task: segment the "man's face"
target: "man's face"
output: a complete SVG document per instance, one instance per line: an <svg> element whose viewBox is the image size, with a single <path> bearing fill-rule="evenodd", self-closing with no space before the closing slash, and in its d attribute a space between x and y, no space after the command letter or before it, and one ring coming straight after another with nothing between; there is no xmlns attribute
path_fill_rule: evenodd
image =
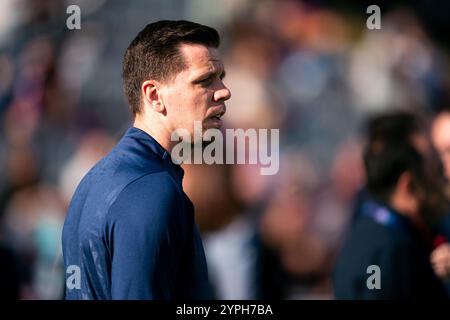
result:
<svg viewBox="0 0 450 320"><path fill-rule="evenodd" d="M194 130L194 121L200 121L204 130L211 128L220 128L222 124L221 116L226 112L225 101L229 99L231 94L227 87L223 84L222 80L225 75L224 68L217 49L193 44L182 44L179 49L185 60L186 68L175 76L173 79L162 85L160 90L163 103L166 107L169 130L173 131L177 129L187 129L192 135Z"/></svg>
<svg viewBox="0 0 450 320"><path fill-rule="evenodd" d="M441 158L441 160L444 166L446 177L450 180L450 112L444 112L437 117L433 122L431 135L432 137L433 143Z"/></svg>

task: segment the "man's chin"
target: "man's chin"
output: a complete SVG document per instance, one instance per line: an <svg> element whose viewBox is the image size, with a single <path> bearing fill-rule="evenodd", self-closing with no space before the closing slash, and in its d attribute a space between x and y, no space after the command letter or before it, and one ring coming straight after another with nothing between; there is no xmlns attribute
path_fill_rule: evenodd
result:
<svg viewBox="0 0 450 320"><path fill-rule="evenodd" d="M203 122L203 131L205 131L209 129L221 129L223 124L222 120L220 119L213 119L209 118Z"/></svg>
<svg viewBox="0 0 450 320"><path fill-rule="evenodd" d="M206 140L202 138L196 138L198 139L194 139L191 143L192 147L199 147L203 148L207 146L213 142L214 140L215 139L207 140Z"/></svg>

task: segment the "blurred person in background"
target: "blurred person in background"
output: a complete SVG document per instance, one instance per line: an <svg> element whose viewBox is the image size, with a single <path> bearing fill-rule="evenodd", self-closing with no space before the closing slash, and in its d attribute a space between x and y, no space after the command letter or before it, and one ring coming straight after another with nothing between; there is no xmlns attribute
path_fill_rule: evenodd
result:
<svg viewBox="0 0 450 320"><path fill-rule="evenodd" d="M253 299L257 297L255 293L256 277L256 248L254 240L255 234L255 216L245 210L242 202L237 199L232 182L236 165L184 165L185 175L184 183L186 192L194 204L197 222L203 239L208 267L208 271L214 292L214 299Z"/></svg>
<svg viewBox="0 0 450 320"><path fill-rule="evenodd" d="M299 152L291 151L282 155L281 170L272 188L272 196L267 200L267 204L262 213L259 229L262 242L267 248L267 254L273 255L272 264L279 259L280 266L276 268L272 265L271 274L267 272L267 282L278 278L278 283L269 283L273 288L282 293L281 297L302 299L312 297L314 293L318 295L323 293L323 280L322 275L326 268L327 248L324 239L320 237L320 233L315 229L318 216L314 209L314 196L317 186L317 170L307 157Z"/></svg>
<svg viewBox="0 0 450 320"><path fill-rule="evenodd" d="M447 287L449 287L450 273L450 244L447 242L440 245L435 249L433 251L431 255L431 260L435 273L443 280L447 282Z"/></svg>
<svg viewBox="0 0 450 320"><path fill-rule="evenodd" d="M10 236L10 240L14 248L21 253L27 277L21 292L21 299L61 299L64 286L63 267L61 256L61 230L65 212L62 200L57 189L53 186L41 183L23 188L12 196L5 211L5 226Z"/></svg>
<svg viewBox="0 0 450 320"><path fill-rule="evenodd" d="M225 72L218 50L220 39L216 29L188 21L172 21L164 20L148 24L132 41L125 53L123 64L124 91L134 116L134 123L111 152L91 169L79 185L72 199L64 225L62 242L65 266L69 270L78 270L78 280L68 273L66 292L66 299L206 299L212 297L202 241L195 221L193 205L182 189L183 169L172 161L170 152L177 142L172 140L172 135L175 130L182 128L188 131L192 138L194 130L194 121L201 121L204 129L221 127L220 117L225 113L225 101L230 98L230 92L222 82Z"/></svg>
<svg viewBox="0 0 450 320"><path fill-rule="evenodd" d="M439 170L439 163L434 154L425 127L418 116L405 112L398 112L372 118L368 124L368 138L364 153L367 193L351 226L335 265L333 280L335 296L339 299L423 299L445 298L444 288L434 273L429 260L429 256L433 248L433 233L438 219L448 206L447 201L443 192L443 180ZM369 288L367 282L370 275L367 272L368 266L378 266L380 271L380 288Z"/></svg>
<svg viewBox="0 0 450 320"><path fill-rule="evenodd" d="M20 298L22 281L23 276L21 270L22 266L19 260L18 256L17 251L12 248L9 243L5 243L5 237L3 227L0 230L0 273L4 276L2 279L2 289L0 292L0 299L5 300L14 300ZM4 225L3 224L3 220L0 216L0 226Z"/></svg>
<svg viewBox="0 0 450 320"><path fill-rule="evenodd" d="M450 197L450 108L442 108L435 116L432 122L431 131L431 135L432 141L441 158L447 182L446 187L446 195ZM450 297L450 245L448 242L450 238L450 210L445 216L441 224L441 232L445 240L431 253L431 261L436 274L442 279L447 282L447 289Z"/></svg>
<svg viewBox="0 0 450 320"><path fill-rule="evenodd" d="M445 176L447 180L450 180L450 108L442 108L434 117L432 121L431 130L431 135L432 141L436 149L440 156L444 169ZM446 184L446 193L450 195L450 184Z"/></svg>
<svg viewBox="0 0 450 320"><path fill-rule="evenodd" d="M17 266L14 273L19 275L20 282L19 299L60 299L63 278L61 270L62 266L58 258L60 241L59 236L64 212L59 205L59 194L52 186L45 185L44 179L49 177L44 174L43 169L46 165L51 166L51 161L44 161L45 151L40 148L44 140L41 134L45 117L44 107L47 100L46 94L50 77L52 60L51 55L51 42L47 39L37 37L26 42L20 53L20 66L17 82L11 102L3 115L3 121L2 132L7 149L4 166L4 173L2 181L2 196L0 208L2 215L2 225L5 241L15 253Z"/></svg>

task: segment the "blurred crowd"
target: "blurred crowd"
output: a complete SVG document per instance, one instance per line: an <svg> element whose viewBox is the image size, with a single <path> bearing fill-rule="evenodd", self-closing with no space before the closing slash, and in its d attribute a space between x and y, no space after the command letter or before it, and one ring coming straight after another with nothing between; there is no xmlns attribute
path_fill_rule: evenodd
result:
<svg viewBox="0 0 450 320"><path fill-rule="evenodd" d="M75 189L84 174L111 149L131 123L131 115L122 96L120 73L123 53L130 40L146 23L162 19L189 19L216 27L223 37L222 49L227 76L224 81L232 93L225 118L227 128L280 128L280 171L274 176L261 176L258 165L185 165L185 190L195 205L197 222L202 232L211 280L218 299L334 299L330 275L351 221L357 195L365 182L362 158L364 139L361 129L371 115L394 110L406 110L419 113L430 119L441 109L449 106L449 53L430 36L414 10L399 6L382 13L382 29L367 30L365 10L357 13L326 6L320 1L269 0L259 1L192 0L180 1L122 1L118 0L72 1L7 1L0 3L0 12L8 18L0 26L0 250L2 285L12 286L0 294L23 299L62 299L65 286L61 252L61 230L68 204ZM77 3L81 9L81 30L67 30L66 6ZM448 158L449 148L441 151ZM450 125L444 128L450 137Z"/></svg>

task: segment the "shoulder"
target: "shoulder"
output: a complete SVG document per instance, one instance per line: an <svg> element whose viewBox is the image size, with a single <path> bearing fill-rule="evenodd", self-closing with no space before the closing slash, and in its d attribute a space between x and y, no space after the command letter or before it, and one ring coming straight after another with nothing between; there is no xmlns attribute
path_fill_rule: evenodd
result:
<svg viewBox="0 0 450 320"><path fill-rule="evenodd" d="M182 195L175 182L168 172L163 171L146 174L132 181L125 186L112 204L109 211L108 218L115 220L131 220L135 219L142 222L151 221L156 218L166 220L175 215L180 215L183 211L183 200Z"/></svg>
<svg viewBox="0 0 450 320"><path fill-rule="evenodd" d="M386 240L386 239L391 237L391 233L388 227L381 225L370 218L366 217L358 217L352 226L350 230L350 238L352 238L353 242L363 245L364 242L366 246L369 244L376 245L382 245Z"/></svg>
<svg viewBox="0 0 450 320"><path fill-rule="evenodd" d="M178 188L176 183L172 176L166 171L157 171L144 174L141 176L129 182L123 189L119 197L123 197L146 198L155 198L157 197L163 199L177 198L181 196L181 192Z"/></svg>
<svg viewBox="0 0 450 320"><path fill-rule="evenodd" d="M168 236L173 239L184 238L188 231L190 218L187 213L183 198L175 183L167 172L158 172L143 176L131 182L123 189L109 209L106 217L103 231L108 239L108 243L113 243L113 239L140 239L146 243L151 243L157 239L162 240Z"/></svg>
<svg viewBox="0 0 450 320"><path fill-rule="evenodd" d="M385 255L394 256L399 253L405 254L410 251L414 244L408 231L393 227L380 224L367 217L359 217L350 228L349 233L346 239L344 247L344 251L352 256L370 256L374 255L379 256L380 254Z"/></svg>

